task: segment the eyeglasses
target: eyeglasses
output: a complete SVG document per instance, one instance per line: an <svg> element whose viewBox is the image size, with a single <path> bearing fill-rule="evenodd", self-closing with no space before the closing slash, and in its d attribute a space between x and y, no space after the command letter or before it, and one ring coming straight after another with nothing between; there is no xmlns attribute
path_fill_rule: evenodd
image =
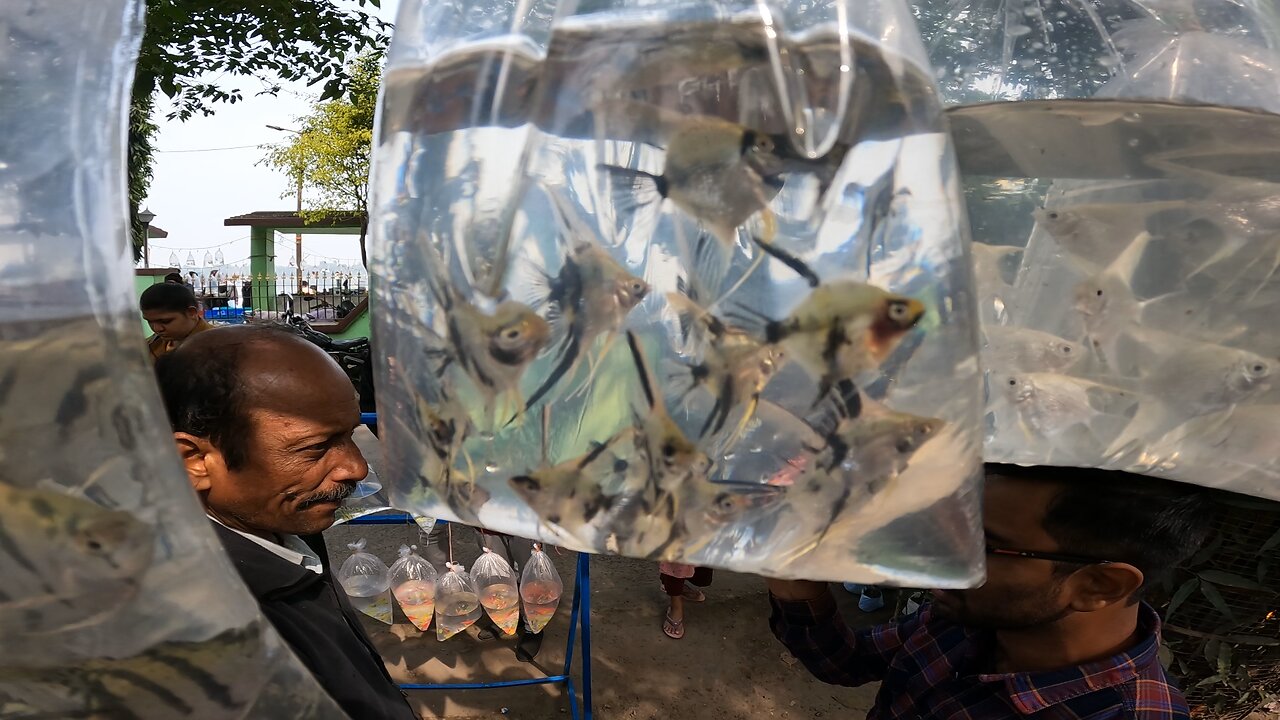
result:
<svg viewBox="0 0 1280 720"><path fill-rule="evenodd" d="M1049 552L1030 551L999 548L995 547L988 543L985 548L988 555L994 555L1044 560L1069 564L1090 565L1104 565L1114 563L1109 560L1103 560L1077 555Z"/></svg>

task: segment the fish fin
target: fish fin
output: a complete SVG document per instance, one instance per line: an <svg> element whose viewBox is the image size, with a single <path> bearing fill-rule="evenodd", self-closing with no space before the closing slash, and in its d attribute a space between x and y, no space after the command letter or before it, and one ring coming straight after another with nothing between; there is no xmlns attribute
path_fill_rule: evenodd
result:
<svg viewBox="0 0 1280 720"><path fill-rule="evenodd" d="M605 164L597 164L597 168L609 176L611 184L611 193L615 208L633 213L642 207L651 205L656 206L660 200L666 197L669 189L665 178L642 170Z"/></svg>
<svg viewBox="0 0 1280 720"><path fill-rule="evenodd" d="M610 351L617 338L617 332L609 332L602 344L598 353L587 355L589 370L588 376L585 383L569 397L575 397L584 393L591 387L597 372Z"/></svg>
<svg viewBox="0 0 1280 720"><path fill-rule="evenodd" d="M733 446L742 436L759 406L760 396L757 392L750 397L738 423L729 435L724 442L723 447L728 448Z"/></svg>
<svg viewBox="0 0 1280 720"><path fill-rule="evenodd" d="M803 261L794 255L768 241L753 236L753 239L762 250L781 262L805 279L809 286L815 288L819 286L821 281L817 274Z"/></svg>
<svg viewBox="0 0 1280 720"><path fill-rule="evenodd" d="M861 416L863 408L862 396L856 384L851 379L842 379L836 383L835 388L838 393L838 408L842 416L847 419L856 419Z"/></svg>
<svg viewBox="0 0 1280 720"><path fill-rule="evenodd" d="M560 380L568 375L572 369L576 368L581 351L578 333L574 332L570 329L563 342L564 348L561 359L544 381L534 392L524 404L524 411L530 409L548 393ZM517 419L513 416L505 425L509 425Z"/></svg>
<svg viewBox="0 0 1280 720"><path fill-rule="evenodd" d="M656 395L657 388L635 334L629 329L626 333L628 345L641 383L641 387L646 399L646 403L651 410L661 408L661 399Z"/></svg>
<svg viewBox="0 0 1280 720"><path fill-rule="evenodd" d="M719 392L715 393L715 403L702 428L699 437L705 437L708 431L718 433L723 429L734 402L733 391L733 375L726 373L720 382Z"/></svg>

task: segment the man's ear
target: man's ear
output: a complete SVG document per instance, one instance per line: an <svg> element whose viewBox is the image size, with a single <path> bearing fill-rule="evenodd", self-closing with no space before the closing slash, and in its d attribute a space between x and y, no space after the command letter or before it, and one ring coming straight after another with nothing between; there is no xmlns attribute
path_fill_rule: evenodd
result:
<svg viewBox="0 0 1280 720"><path fill-rule="evenodd" d="M193 489L198 493L209 491L212 485L226 475L226 464L221 454L207 439L183 432L174 432L174 438L177 449Z"/></svg>
<svg viewBox="0 0 1280 720"><path fill-rule="evenodd" d="M1070 579L1072 600L1071 607L1078 612L1094 612L1116 604L1128 604L1144 583L1144 575L1138 568L1127 563L1114 562L1107 564L1090 565L1074 573Z"/></svg>

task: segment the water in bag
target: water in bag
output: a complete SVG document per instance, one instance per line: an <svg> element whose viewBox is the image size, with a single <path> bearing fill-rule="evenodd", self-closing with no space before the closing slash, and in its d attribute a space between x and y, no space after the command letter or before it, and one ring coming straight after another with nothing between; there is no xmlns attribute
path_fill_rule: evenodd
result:
<svg viewBox="0 0 1280 720"><path fill-rule="evenodd" d="M563 584L556 569L548 556L539 545L535 545L528 562L521 572L520 591L523 613L527 630L532 633L538 633L542 631L555 614L563 591Z"/></svg>
<svg viewBox="0 0 1280 720"><path fill-rule="evenodd" d="M123 0L67 0L56 3L0 3L0 229L0 563L0 716L8 718L160 718L340 720L344 715L272 628L225 554L180 465L139 328L126 214L124 129L133 68L142 35L143 3Z"/></svg>
<svg viewBox="0 0 1280 720"><path fill-rule="evenodd" d="M438 578L437 585L436 625L438 641L443 641L466 629L476 622L483 613L476 588L463 567L458 564L449 564L448 571Z"/></svg>
<svg viewBox="0 0 1280 720"><path fill-rule="evenodd" d="M518 625L520 610L520 597L514 572L505 559L485 547L483 552L472 566L471 576L479 593L480 602L491 619L506 635L514 635Z"/></svg>
<svg viewBox="0 0 1280 720"><path fill-rule="evenodd" d="M965 585L981 576L974 480L979 470L978 372L958 181L932 78L906 7L899 1L689 5L554 2L404 2L389 57L372 184L371 268L377 304L381 413L393 505L581 550L726 567L781 576Z"/></svg>
<svg viewBox="0 0 1280 720"><path fill-rule="evenodd" d="M405 615L419 630L427 630L434 614L435 604L437 572L427 560L416 553L416 546L401 546L399 552L400 557L391 567L389 573L392 592Z"/></svg>
<svg viewBox="0 0 1280 720"><path fill-rule="evenodd" d="M1051 13L1047 37L1037 33L1004 44L1010 70L994 76L956 25L936 36L935 57L958 78L956 100L974 99L979 88L996 89L993 99L1039 87L1038 99L949 109L967 184L988 376L987 459L1010 462L1093 466L1149 474L1280 500L1280 461L1273 441L1280 428L1280 336L1272 330L1280 302L1280 174L1275 171L1280 135L1280 30L1272 7L1252 2L1156 3L1109 0L1103 3L1064 2ZM1090 83L1069 83L1058 70L1089 68Z"/></svg>
<svg viewBox="0 0 1280 720"><path fill-rule="evenodd" d="M354 552L343 564L339 570L337 578L345 591L353 608L379 621L391 625L393 620L389 570L380 559L369 553L363 552L367 542L363 537L347 546Z"/></svg>

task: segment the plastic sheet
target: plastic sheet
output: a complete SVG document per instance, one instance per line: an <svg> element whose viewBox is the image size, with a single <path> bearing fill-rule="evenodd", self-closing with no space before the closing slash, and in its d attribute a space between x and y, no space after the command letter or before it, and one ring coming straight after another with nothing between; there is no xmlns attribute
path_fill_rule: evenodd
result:
<svg viewBox="0 0 1280 720"><path fill-rule="evenodd" d="M142 3L117 0L70 0L54 3L0 4L0 216L0 519L0 715L7 717L165 717L307 719L345 717L275 633L227 560L177 460L139 331L125 221L124 176L126 103L141 31Z"/></svg>
<svg viewBox="0 0 1280 720"><path fill-rule="evenodd" d="M978 385L969 273L963 252L959 190L935 88L905 5L896 2L662 4L557 2L404 2L385 79L373 185L371 248L380 406L392 505L569 547L794 577L966 586L981 576L974 487L978 470Z"/></svg>
<svg viewBox="0 0 1280 720"><path fill-rule="evenodd" d="M1112 76L1085 100L1064 100L1081 88L1050 72L1034 101L950 109L974 227L974 253L988 368L987 458L995 461L1093 466L1150 474L1280 500L1280 383L1280 336L1274 331L1280 307L1280 114L1280 29L1274 4L1247 2L1134 2L1117 11L1103 43L1118 53ZM962 37L945 38L957 59L971 53ZM985 86L981 77L970 76L972 86ZM1000 86L990 74L985 87Z"/></svg>

